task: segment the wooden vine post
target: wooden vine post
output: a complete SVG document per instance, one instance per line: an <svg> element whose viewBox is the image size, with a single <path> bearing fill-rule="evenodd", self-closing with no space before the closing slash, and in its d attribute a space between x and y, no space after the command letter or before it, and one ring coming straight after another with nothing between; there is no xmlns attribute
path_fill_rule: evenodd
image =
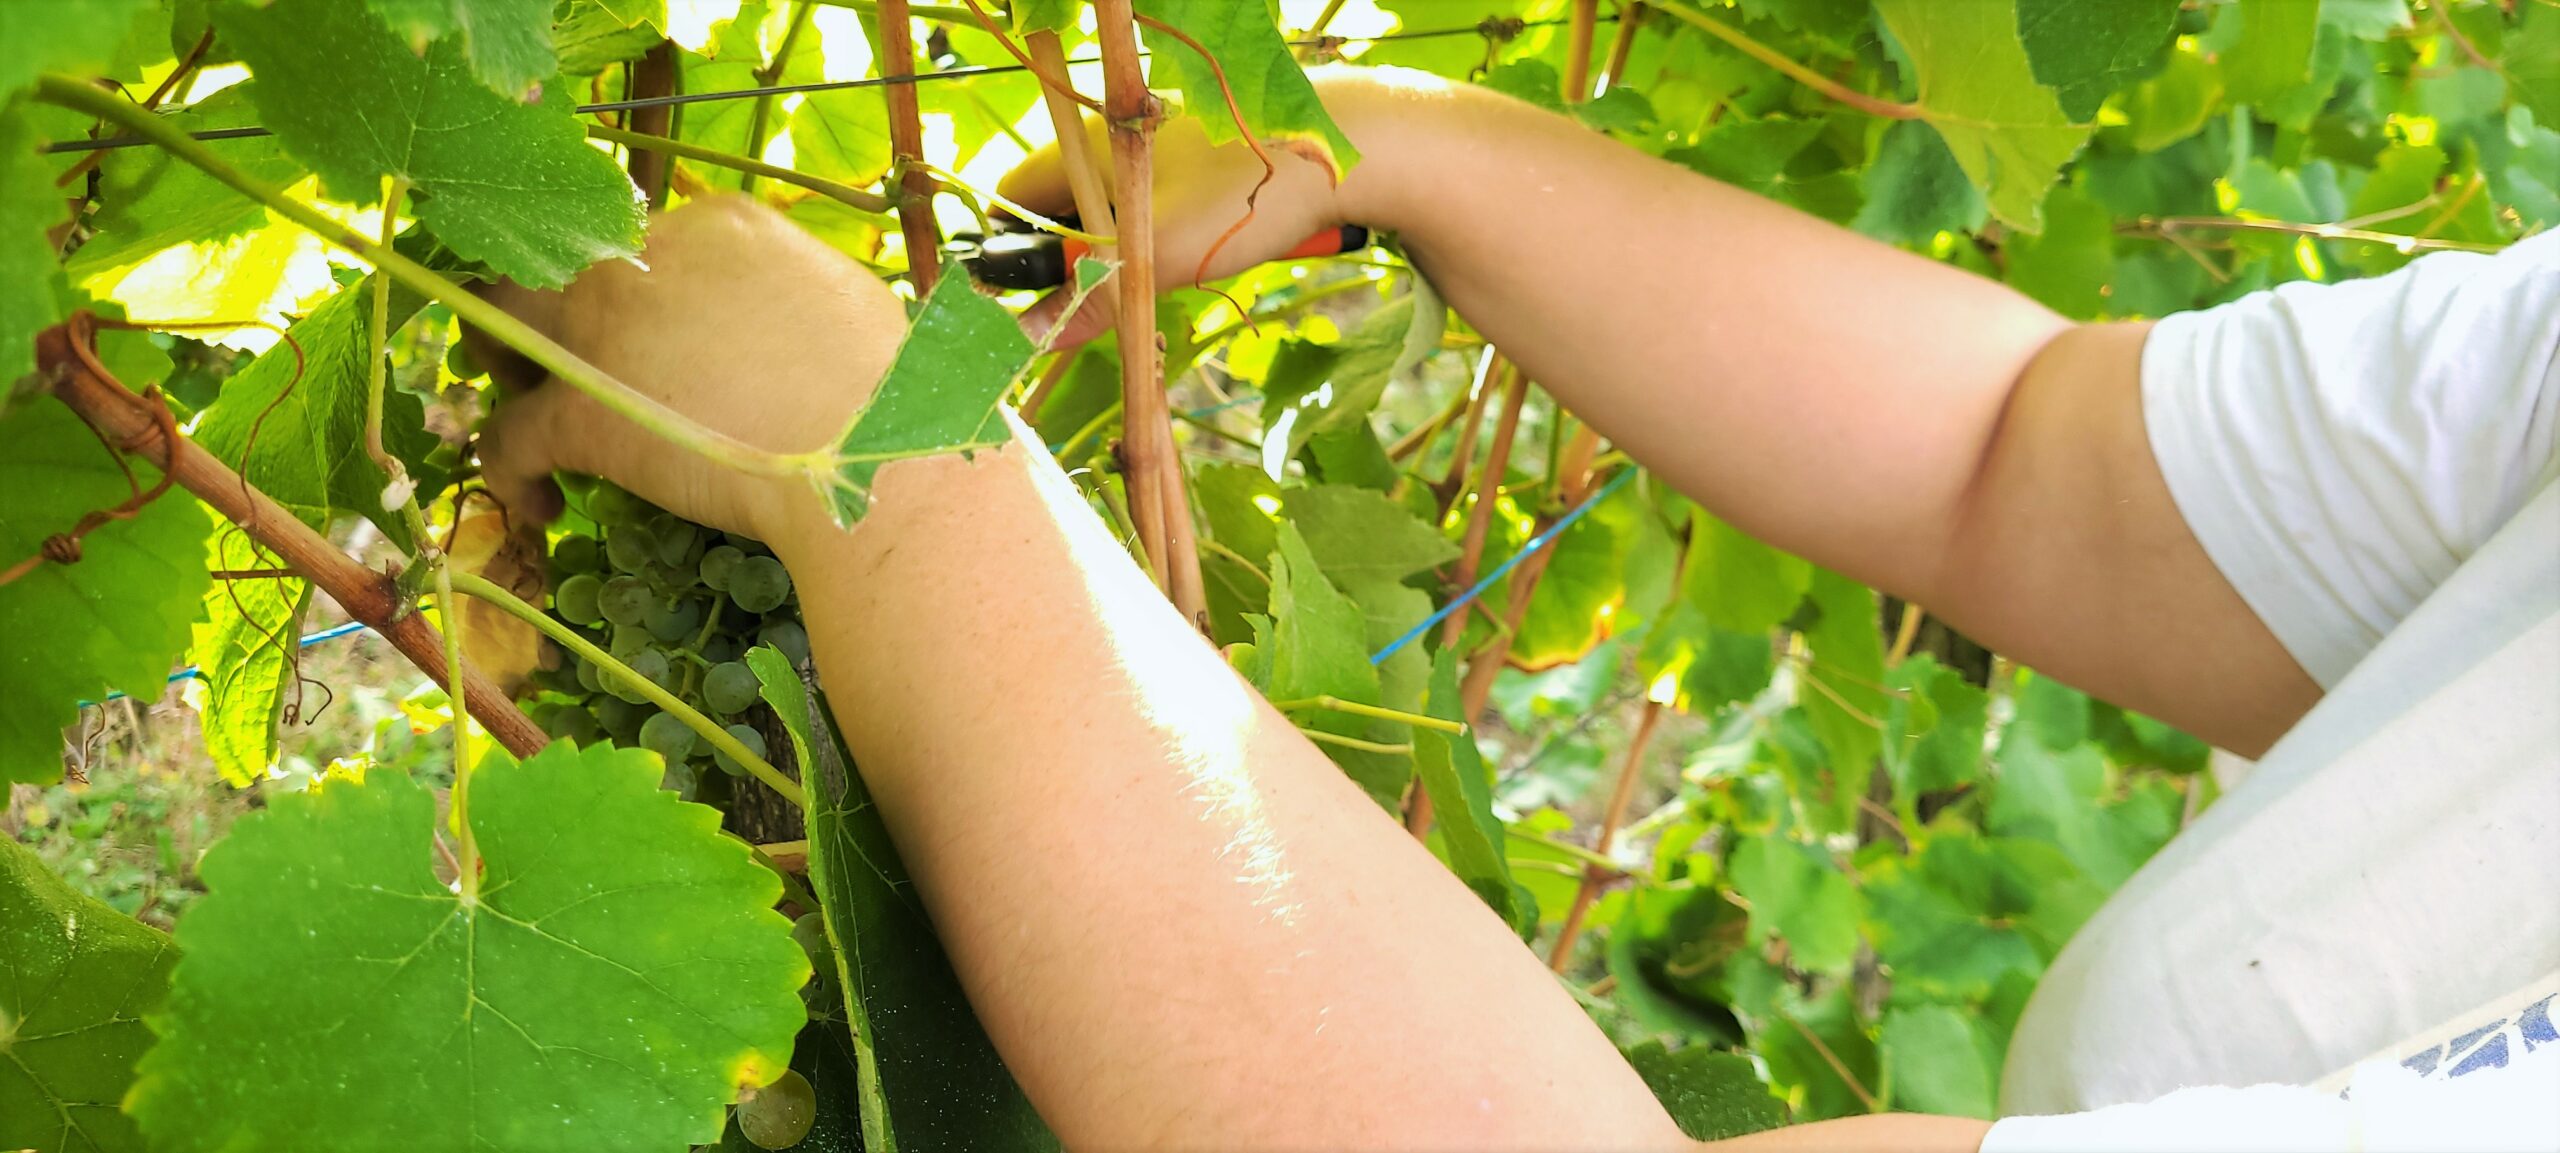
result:
<svg viewBox="0 0 2560 1153"><path fill-rule="evenodd" d="M54 382L53 392L121 452L165 465L174 482L239 526L254 542L338 602L351 616L376 631L437 684L448 683L445 640L419 613L409 610L391 576L366 569L210 453L183 436L170 437L160 402L139 397L96 366L84 317L37 334L40 374ZM462 695L466 708L508 752L522 758L538 751L551 739L484 674L465 662Z"/></svg>
<svg viewBox="0 0 2560 1153"><path fill-rule="evenodd" d="M891 81L883 87L899 191L897 214L907 254L910 281L920 299L932 290L940 273L941 239L931 206L939 185L920 166L924 158L920 113L914 84L915 52L908 0L879 0L876 15L883 77Z"/></svg>
<svg viewBox="0 0 2560 1153"><path fill-rule="evenodd" d="M1104 104L1113 161L1119 268L1117 275L1117 344L1122 364L1124 462L1132 517L1152 575L1186 618L1205 628L1206 604L1194 530L1162 376L1162 354L1156 326L1152 192L1152 137L1163 110L1146 86L1131 0L1094 0L1105 83Z"/></svg>

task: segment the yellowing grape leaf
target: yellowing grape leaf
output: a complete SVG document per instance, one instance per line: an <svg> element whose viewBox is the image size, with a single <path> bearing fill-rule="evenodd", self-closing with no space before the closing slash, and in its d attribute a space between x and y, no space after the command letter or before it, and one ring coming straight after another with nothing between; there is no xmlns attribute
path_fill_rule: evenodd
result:
<svg viewBox="0 0 2560 1153"><path fill-rule="evenodd" d="M208 754L225 779L243 788L262 778L275 760L279 717L291 679L289 672L307 599L308 583L296 577L217 580L205 596L204 619L196 624L187 659L201 670L200 726ZM239 531L219 531L209 540L212 567L235 571L281 568L282 562Z"/></svg>
<svg viewBox="0 0 2560 1153"><path fill-rule="evenodd" d="M157 1150L335 1149L677 1150L718 1139L730 1100L781 1072L806 1011L797 994L810 969L774 905L780 882L718 829L719 813L658 790L663 767L653 754L562 742L521 763L491 757L473 775L470 820L485 867L477 899L467 902L436 878L436 797L422 784L386 770L278 798L209 851L200 869L207 888L177 935L185 953L127 1106Z"/></svg>
<svg viewBox="0 0 2560 1153"><path fill-rule="evenodd" d="M570 113L569 93L556 86L540 104L520 104L481 85L455 40L436 41L421 55L364 10L335 0L276 0L270 5L225 4L215 11L218 34L255 73L250 99L289 152L317 173L331 195L363 205L379 201L385 177L404 177L420 195L415 212L452 251L531 287L557 287L594 261L631 255L638 250L644 214L637 192L611 157L587 145L585 131Z"/></svg>
<svg viewBox="0 0 2560 1153"><path fill-rule="evenodd" d="M43 563L0 589L0 714L0 782L50 783L61 773L61 729L78 720L77 701L103 698L110 688L156 700L176 659L184 651L208 581L203 543L211 525L201 505L173 489L128 519L108 521L81 540L82 560L72 565ZM34 556L47 537L69 531L89 512L118 506L133 493L115 459L68 407L40 397L0 421L0 567ZM147 461L127 457L136 481L147 489L158 477Z"/></svg>
<svg viewBox="0 0 2560 1153"><path fill-rule="evenodd" d="M158 1004L177 956L167 937L62 884L27 847L0 836L0 1148L89 1153L141 1153L143 1140L119 1108L136 1060L152 1041L141 1016Z"/></svg>
<svg viewBox="0 0 2560 1153"><path fill-rule="evenodd" d="M1984 193L1992 214L2013 228L2032 233L2041 230L2041 204L2060 167L2075 156L2094 129L2070 122L2053 91L2036 82L2010 5L1989 3L1938 4L1920 0L1876 0L1877 13L1912 61L1922 117L1941 134L1958 164Z"/></svg>

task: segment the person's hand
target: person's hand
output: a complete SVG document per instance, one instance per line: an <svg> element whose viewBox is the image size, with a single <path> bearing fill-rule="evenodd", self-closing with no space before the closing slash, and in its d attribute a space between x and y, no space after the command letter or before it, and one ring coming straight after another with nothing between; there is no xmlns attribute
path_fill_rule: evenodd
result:
<svg viewBox="0 0 2560 1153"><path fill-rule="evenodd" d="M1349 219L1337 175L1328 163L1277 142L1264 142L1260 154L1240 140L1212 145L1199 117L1230 115L1222 106L1194 109L1160 124L1154 137L1151 164L1158 288L1168 289L1222 278L1286 253L1311 236L1346 223L1373 223ZM1034 153L999 181L998 193L1037 212L1054 217L1078 212L1060 149L1053 142ZM1372 69L1321 69L1313 74L1320 95L1339 118L1362 104L1377 82ZM1089 339L1112 323L1113 297L1098 291L1058 337L1062 346ZM1087 154L1110 187L1114 163L1104 120L1086 117ZM1025 315L1026 326L1036 333L1054 319L1066 299L1062 293Z"/></svg>
<svg viewBox="0 0 2560 1153"><path fill-rule="evenodd" d="M906 327L901 302L873 274L751 198L725 197L698 201L655 218L639 261L595 265L560 292L533 292L505 284L489 291L491 299L619 380L704 425L761 448L792 453L818 448L833 438L868 397L893 357ZM806 515L816 496L800 478L750 476L708 461L625 420L476 331L465 337L507 392L481 437L484 476L491 490L523 522L547 521L560 510L553 470L600 475L686 519L767 539Z"/></svg>

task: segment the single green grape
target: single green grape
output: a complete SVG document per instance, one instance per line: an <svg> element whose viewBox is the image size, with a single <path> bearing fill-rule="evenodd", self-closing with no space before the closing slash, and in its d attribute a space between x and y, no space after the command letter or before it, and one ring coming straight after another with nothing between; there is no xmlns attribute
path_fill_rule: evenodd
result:
<svg viewBox="0 0 2560 1153"><path fill-rule="evenodd" d="M685 597L656 605L644 621L648 632L662 642L674 643L690 639L701 626L704 610L703 602L695 598Z"/></svg>
<svg viewBox="0 0 2560 1153"><path fill-rule="evenodd" d="M457 340L447 348L443 361L446 371L457 380L473 380L485 375L485 370L471 353L465 343Z"/></svg>
<svg viewBox="0 0 2560 1153"><path fill-rule="evenodd" d="M698 775L692 764L685 762L674 762L667 764L660 784L663 790L675 793L680 797L691 800L698 788Z"/></svg>
<svg viewBox="0 0 2560 1153"><path fill-rule="evenodd" d="M725 730L759 760L770 760L768 746L760 731L743 724L729 724ZM733 758L725 751L713 746L713 762L722 770L734 776L744 776L747 770L744 765Z"/></svg>
<svg viewBox="0 0 2560 1153"><path fill-rule="evenodd" d="M601 726L591 713L578 706L563 706L557 710L543 726L546 732L556 738L571 740L580 745L595 744L603 735Z"/></svg>
<svg viewBox="0 0 2560 1153"><path fill-rule="evenodd" d="M743 652L745 647L736 635L723 632L716 632L700 646L698 653L707 663L718 664L738 659Z"/></svg>
<svg viewBox="0 0 2560 1153"><path fill-rule="evenodd" d="M702 543L702 533L697 525L677 518L669 517L652 524L656 556L661 563L675 567L690 567L700 555L699 550Z"/></svg>
<svg viewBox="0 0 2560 1153"><path fill-rule="evenodd" d="M608 694L591 699L590 706L597 721L616 743L627 744L636 739L639 730L649 715L654 711L652 706L613 694Z"/></svg>
<svg viewBox="0 0 2560 1153"><path fill-rule="evenodd" d="M566 574L596 572L604 562L600 544L595 538L581 534L570 534L563 537L552 545L551 561L555 571Z"/></svg>
<svg viewBox="0 0 2560 1153"><path fill-rule="evenodd" d="M655 649L645 649L624 661L630 670L650 682L661 685L667 681L670 671L669 662L663 653ZM638 703L650 699L641 689L617 672L610 672L604 675L607 690L613 695L627 701Z"/></svg>
<svg viewBox="0 0 2560 1153"><path fill-rule="evenodd" d="M562 581L553 594L553 606L559 616L573 624L592 627L605 620L598 601L604 588L604 582L591 574L579 573Z"/></svg>
<svg viewBox="0 0 2560 1153"><path fill-rule="evenodd" d="M741 1134L760 1148L771 1150L786 1149L798 1144L806 1137L815 1122L816 1105L813 1087L798 1071L786 1069L774 1082L755 1091L753 1095L736 1107L736 1117Z"/></svg>
<svg viewBox="0 0 2560 1153"><path fill-rule="evenodd" d="M606 620L619 625L642 625L657 602L657 596L645 581L628 575L619 575L605 582L598 599L599 611Z"/></svg>
<svg viewBox="0 0 2560 1153"><path fill-rule="evenodd" d="M587 499L587 514L600 525L611 527L637 526L655 514L657 510L646 501L613 484L598 481Z"/></svg>
<svg viewBox="0 0 2560 1153"><path fill-rule="evenodd" d="M715 713L734 714L748 710L760 701L760 683L753 670L743 663L732 661L716 665L709 669L703 681L703 698Z"/></svg>
<svg viewBox="0 0 2560 1153"><path fill-rule="evenodd" d="M575 675L577 683L590 694L603 691L602 682L599 678L598 667L590 662L580 659L575 664Z"/></svg>
<svg viewBox="0 0 2560 1153"><path fill-rule="evenodd" d="M606 557L616 572L635 574L644 572L655 556L653 539L644 525L621 526L604 539Z"/></svg>
<svg viewBox="0 0 2560 1153"><path fill-rule="evenodd" d="M804 625L798 621L786 618L771 618L764 622L757 632L758 643L774 647L796 665L804 663L809 659L809 641Z"/></svg>
<svg viewBox="0 0 2560 1153"><path fill-rule="evenodd" d="M697 564L697 574L702 584L716 591L726 591L728 578L738 563L744 559L746 554L734 545L720 544L704 551Z"/></svg>
<svg viewBox="0 0 2560 1153"><path fill-rule="evenodd" d="M791 588L790 578L782 564L772 557L758 556L742 560L730 574L727 592L734 603L748 612L763 613L778 607L788 598Z"/></svg>
<svg viewBox="0 0 2560 1153"><path fill-rule="evenodd" d="M628 663L631 658L644 650L656 647L656 639L644 626L618 625L611 629L611 639L606 649L612 656Z"/></svg>
<svg viewBox="0 0 2560 1153"><path fill-rule="evenodd" d="M671 765L685 760L692 754L699 736L681 719L672 713L660 712L646 721L640 728L640 741L643 747L657 753Z"/></svg>

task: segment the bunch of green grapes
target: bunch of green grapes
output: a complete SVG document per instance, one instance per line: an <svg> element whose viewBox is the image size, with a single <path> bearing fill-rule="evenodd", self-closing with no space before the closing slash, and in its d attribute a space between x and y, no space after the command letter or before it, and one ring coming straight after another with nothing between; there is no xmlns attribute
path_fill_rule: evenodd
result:
<svg viewBox="0 0 2560 1153"><path fill-rule="evenodd" d="M572 532L552 545L552 612L634 672L724 725L732 736L761 758L768 752L761 732L741 720L761 703L758 680L740 657L756 644L771 645L799 663L809 648L789 576L780 562L760 542L711 530L674 516L611 484L597 481L583 495L583 510L596 527L595 536ZM708 767L743 776L744 768L672 714L659 709L625 673L568 655L565 665L542 675L544 693L531 712L548 733L586 743L604 739L657 752L667 764L666 786L690 798Z"/></svg>

